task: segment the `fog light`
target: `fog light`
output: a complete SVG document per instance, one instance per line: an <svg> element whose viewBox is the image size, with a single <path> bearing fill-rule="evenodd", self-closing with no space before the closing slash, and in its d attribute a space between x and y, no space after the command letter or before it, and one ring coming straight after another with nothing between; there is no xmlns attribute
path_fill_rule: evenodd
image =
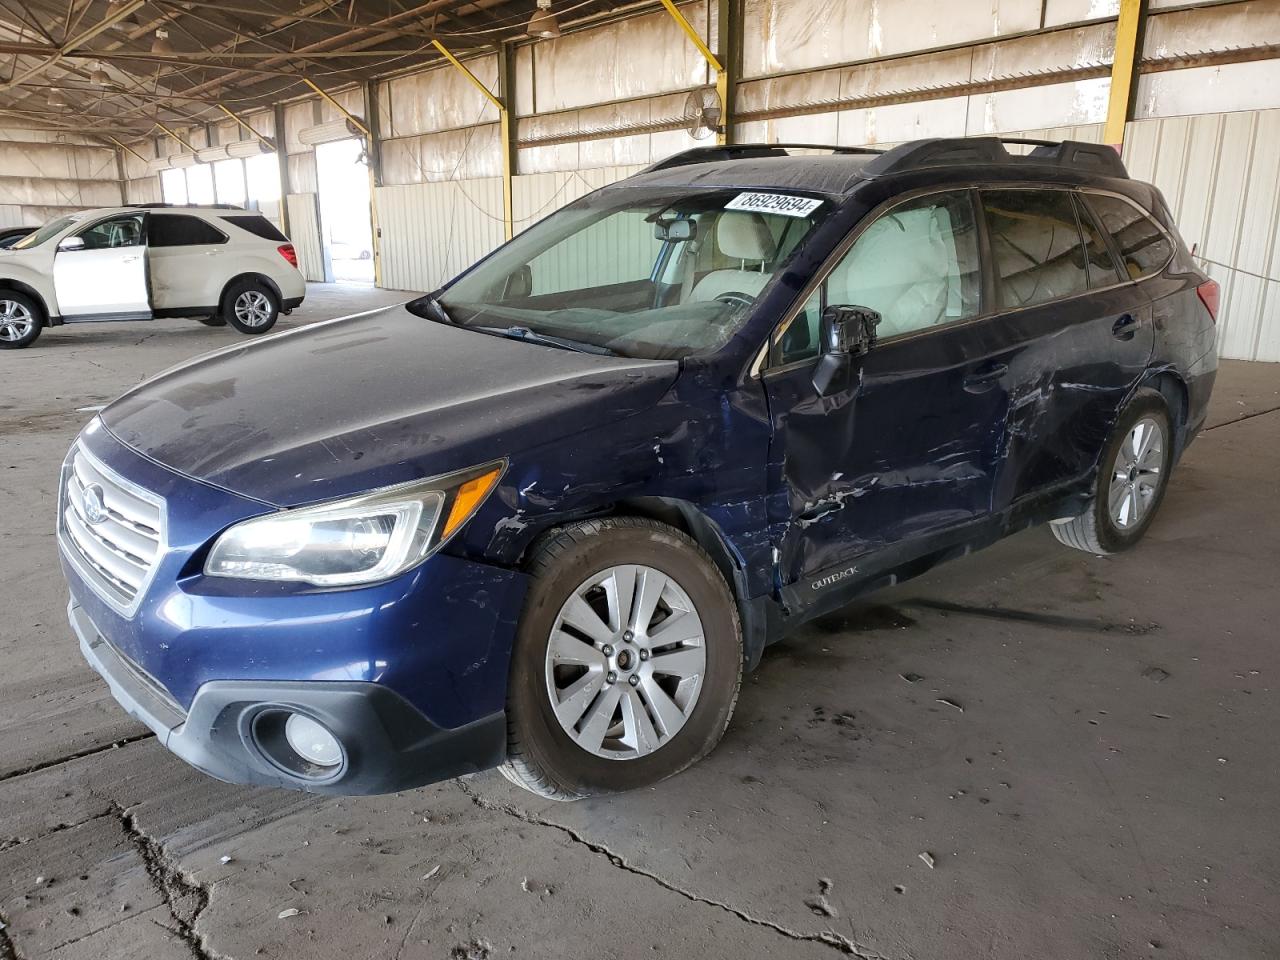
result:
<svg viewBox="0 0 1280 960"><path fill-rule="evenodd" d="M314 720L301 714L293 713L286 719L284 731L287 743L300 757L316 766L330 768L338 766L342 760L342 749L338 740L326 727Z"/></svg>

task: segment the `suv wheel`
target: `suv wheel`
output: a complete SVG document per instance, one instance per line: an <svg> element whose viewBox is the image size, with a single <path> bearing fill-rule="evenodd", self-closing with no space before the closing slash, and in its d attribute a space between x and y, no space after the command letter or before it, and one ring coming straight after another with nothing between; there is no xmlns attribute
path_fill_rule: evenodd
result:
<svg viewBox="0 0 1280 960"><path fill-rule="evenodd" d="M1059 541L1068 546L1100 555L1115 553L1133 546L1145 533L1162 501L1172 465L1173 437L1168 405L1160 391L1144 388L1137 392L1120 417L1104 452L1088 510L1071 520L1053 522L1051 529Z"/></svg>
<svg viewBox="0 0 1280 960"><path fill-rule="evenodd" d="M508 760L501 770L511 782L548 798L567 800L634 789L676 774L709 753L722 737L737 701L743 665L742 635L736 607L725 581L706 553L684 534L659 522L636 518L613 518L573 524L540 543L529 566L533 579L517 634L508 699Z"/></svg>
<svg viewBox="0 0 1280 960"><path fill-rule="evenodd" d="M39 306L31 297L13 290L0 290L0 349L16 349L28 346L38 338L43 328L43 314Z"/></svg>
<svg viewBox="0 0 1280 960"><path fill-rule="evenodd" d="M279 315L280 303L273 290L259 281L247 280L235 284L225 293L223 316L239 332L252 335L264 333L273 327Z"/></svg>

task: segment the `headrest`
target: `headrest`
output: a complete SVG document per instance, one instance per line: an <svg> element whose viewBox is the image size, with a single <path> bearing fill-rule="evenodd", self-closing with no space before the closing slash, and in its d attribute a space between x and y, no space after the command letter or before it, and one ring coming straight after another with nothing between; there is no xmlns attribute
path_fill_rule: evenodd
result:
<svg viewBox="0 0 1280 960"><path fill-rule="evenodd" d="M721 252L730 259L757 261L769 261L775 257L776 245L767 223L761 215L755 212L727 211L720 216L716 229L717 244Z"/></svg>

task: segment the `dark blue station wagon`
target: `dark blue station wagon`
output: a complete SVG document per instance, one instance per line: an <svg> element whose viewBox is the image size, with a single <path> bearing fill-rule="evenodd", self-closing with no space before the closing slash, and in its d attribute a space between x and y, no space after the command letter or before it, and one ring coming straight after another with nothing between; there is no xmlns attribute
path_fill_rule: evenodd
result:
<svg viewBox="0 0 1280 960"><path fill-rule="evenodd" d="M80 648L123 706L188 762L219 779L332 793L388 793L498 765L519 786L564 799L634 788L676 773L711 751L729 724L743 672L795 625L1033 524L1047 522L1063 544L1099 554L1130 548L1153 522L1173 466L1202 426L1214 378L1217 287L1193 263L1156 188L1131 180L1111 149L1082 143L1030 143L1016 156L998 139L920 141L889 150L714 146L679 155L559 210L435 293L402 306L303 328L177 366L116 400L79 436L63 467L57 532Z"/></svg>

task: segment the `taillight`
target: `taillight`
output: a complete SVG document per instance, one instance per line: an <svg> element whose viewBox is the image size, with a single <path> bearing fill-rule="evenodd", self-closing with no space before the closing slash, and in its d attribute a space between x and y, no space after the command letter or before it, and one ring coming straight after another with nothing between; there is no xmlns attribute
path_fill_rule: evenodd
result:
<svg viewBox="0 0 1280 960"><path fill-rule="evenodd" d="M283 244L278 247L278 251L284 259L286 259L294 268L298 268L298 258L293 244Z"/></svg>
<svg viewBox="0 0 1280 960"><path fill-rule="evenodd" d="M1197 293L1208 311L1212 320L1216 321L1220 300L1220 286L1215 280L1208 280L1197 287Z"/></svg>

